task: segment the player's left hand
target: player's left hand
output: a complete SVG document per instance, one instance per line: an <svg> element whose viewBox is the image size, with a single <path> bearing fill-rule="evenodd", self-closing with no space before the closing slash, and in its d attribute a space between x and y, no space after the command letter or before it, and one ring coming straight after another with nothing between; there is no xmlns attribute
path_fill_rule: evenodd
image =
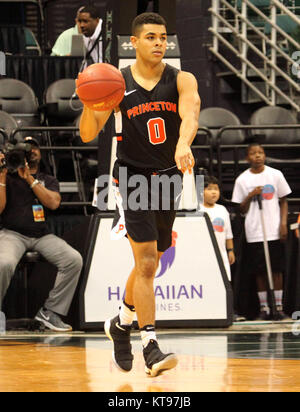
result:
<svg viewBox="0 0 300 412"><path fill-rule="evenodd" d="M187 144L178 144L176 148L175 156L175 160L177 167L183 174L187 171L191 174L195 163L194 157L191 150L189 145Z"/></svg>

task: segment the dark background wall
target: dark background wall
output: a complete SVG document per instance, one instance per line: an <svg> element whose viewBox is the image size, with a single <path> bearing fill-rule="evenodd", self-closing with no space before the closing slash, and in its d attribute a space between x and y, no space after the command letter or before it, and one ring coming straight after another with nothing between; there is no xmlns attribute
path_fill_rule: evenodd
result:
<svg viewBox="0 0 300 412"><path fill-rule="evenodd" d="M234 112L240 119L243 123L247 123L252 112L260 105L248 104L241 104L241 91L240 82L232 76L227 77L228 82L217 75L228 70L212 56L209 48L212 44L212 35L208 30L211 25L211 15L208 10L211 6L211 0L176 0L176 23L182 58L182 66L183 70L191 71L196 76L199 86L199 90L202 100L202 109L208 107L216 106L226 108Z"/></svg>
<svg viewBox="0 0 300 412"><path fill-rule="evenodd" d="M131 21L133 12L154 11L161 13L167 20L169 31L176 27L180 45L183 70L191 71L197 77L202 103L202 108L216 106L227 108L235 113L243 123L247 123L252 113L261 104L241 104L241 92L240 81L233 76L225 77L228 81L218 75L228 70L210 53L209 48L212 44L212 36L208 29L211 25L211 15L209 11L211 0L154 0L150 1L144 0L95 0L93 3L99 8L100 12L104 17L107 6L118 10L118 3L121 15L119 20L125 19L126 8L131 10L127 12ZM68 1L64 0L57 1L53 0L48 7L48 19L47 24L48 42L52 46L59 33L65 29L74 25L74 19L75 11L83 4L88 3L81 0ZM176 16L176 22L171 21ZM172 12L176 9L176 14ZM122 7L126 3L126 7Z"/></svg>
<svg viewBox="0 0 300 412"><path fill-rule="evenodd" d="M75 18L76 12L80 7L89 3L89 1L77 0L61 0L57 1L53 0L48 3L45 10L46 20L46 25L47 39L50 47L52 47L56 39L61 32L75 25ZM104 14L106 6L107 0L96 0L92 2L99 10L102 16Z"/></svg>
<svg viewBox="0 0 300 412"><path fill-rule="evenodd" d="M144 11L159 11L166 19L172 32L176 26L181 49L183 70L191 71L196 76L199 86L199 90L202 100L202 108L217 106L227 108L237 114L243 123L248 123L251 113L261 105L241 104L241 89L239 81L233 76L219 77L220 73L228 70L209 52L209 47L212 43L212 36L208 30L211 24L211 15L208 10L211 5L211 0L84 0L43 0L44 28L43 43L46 53L50 53L56 39L61 32L73 26L76 12L80 6L92 3L99 9L101 16L105 18L106 10L113 9L116 15L119 11L119 26L124 24L124 19L132 20L132 16ZM0 24L6 24L10 23L21 24L31 27L34 32L38 31L37 12L35 7L29 4L11 5L10 1L0 4ZM174 13L176 9L176 18Z"/></svg>

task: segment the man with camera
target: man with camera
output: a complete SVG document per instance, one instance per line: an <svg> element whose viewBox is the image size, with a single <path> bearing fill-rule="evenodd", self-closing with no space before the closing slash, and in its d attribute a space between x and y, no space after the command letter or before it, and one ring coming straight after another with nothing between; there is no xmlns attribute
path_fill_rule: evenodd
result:
<svg viewBox="0 0 300 412"><path fill-rule="evenodd" d="M53 176L40 172L39 167L41 159L41 154L38 141L31 137L25 137L25 145L19 144L8 150L4 150L5 154L0 152L0 218L2 222L2 229L0 226L0 310L5 295L16 267L23 255L28 250L38 251L46 259L57 267L58 271L54 287L50 292L49 296L44 305L38 312L35 319L43 323L46 327L58 332L72 331L71 327L63 322L60 316L67 315L78 281L82 267L82 258L80 254L63 240L50 233L46 223L48 209L54 210L59 207L61 199L59 192L59 183Z"/></svg>

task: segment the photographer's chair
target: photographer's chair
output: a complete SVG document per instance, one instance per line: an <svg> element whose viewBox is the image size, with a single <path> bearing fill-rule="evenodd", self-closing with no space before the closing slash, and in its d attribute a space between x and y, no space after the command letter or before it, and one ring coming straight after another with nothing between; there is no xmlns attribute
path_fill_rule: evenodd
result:
<svg viewBox="0 0 300 412"><path fill-rule="evenodd" d="M26 251L23 256L18 265L17 270L19 270L22 280L22 286L21 291L23 298L23 309L24 317L19 319L11 319L7 320L7 329L13 330L16 329L26 329L31 331L39 329L44 329L39 322L34 319L28 317L29 310L28 309L28 288L29 268L31 264L39 262L43 260L43 258L39 252L33 251Z"/></svg>

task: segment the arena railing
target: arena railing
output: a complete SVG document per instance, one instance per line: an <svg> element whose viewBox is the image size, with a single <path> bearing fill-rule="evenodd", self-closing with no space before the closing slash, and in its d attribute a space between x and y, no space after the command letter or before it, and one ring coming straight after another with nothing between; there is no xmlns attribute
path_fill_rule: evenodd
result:
<svg viewBox="0 0 300 412"><path fill-rule="evenodd" d="M234 176L236 179L241 163L239 157L239 150L244 149L248 147L249 143L251 143L250 138L248 140L245 144L221 144L222 135L227 131L234 130L242 130L246 131L257 130L271 130L269 129L277 130L281 129L285 130L290 129L300 129L300 124L286 124L276 125L246 125L230 126L226 126L220 129L217 135L217 161L218 177L221 183L223 179L222 168L223 161L222 156L222 150L227 149L233 149L233 160L225 162L228 164L234 166ZM300 149L300 138L298 143L263 143L263 141L259 141L259 144L266 149L273 149L277 150L284 149L291 151L297 148ZM293 164L297 164L300 168L300 158L294 158L289 159L278 158L278 163L281 161ZM251 137L254 142L254 136L251 136Z"/></svg>
<svg viewBox="0 0 300 412"><path fill-rule="evenodd" d="M54 152L71 152L74 168L75 179L77 184L80 201L70 201L62 202L60 206L81 206L84 208L84 212L87 216L87 206L92 206L92 202L86 200L83 184L84 184L78 159L76 157L77 152L89 152L98 150L98 146L86 145L83 142L81 147L81 145L52 145L50 144L45 146L41 145L40 148L41 151L49 152L50 156L50 164L55 171L55 161ZM79 131L79 127L66 126L62 127L62 126L47 126L43 127L22 127L14 129L9 136L9 140L13 140L15 136L19 133L26 132L46 133L55 132L69 132L74 134L74 139L76 138ZM54 174L56 178L56 173L54 173Z"/></svg>
<svg viewBox="0 0 300 412"><path fill-rule="evenodd" d="M205 134L207 138L207 144L192 144L191 148L197 160L196 168L203 167L209 170L211 175L213 172L213 147L212 143L213 137L212 133L207 127L198 127L197 134L198 137ZM59 126L47 126L43 127L22 127L14 129L7 138L12 141L18 133L27 132L47 133L54 132L69 132L74 134L74 138L78 136L79 129L78 127L66 126L63 127ZM72 145L68 146L54 145L50 144L45 146L41 145L40 147L41 151L52 153L52 162L54 162L54 152L62 152L66 151L74 154L77 152L84 152L97 151L99 146L85 145L83 142L82 145ZM70 201L61 203L62 206L66 206L83 207L92 206L92 202L80 199L82 201ZM208 151L208 159L206 158L197 159L197 150ZM76 181L80 188L83 183L81 176L81 173L75 173Z"/></svg>
<svg viewBox="0 0 300 412"><path fill-rule="evenodd" d="M213 35L213 45L209 49L224 65L240 79L263 101L267 104L273 106L277 104L279 98L298 111L300 111L300 105L295 100L294 96L298 95L300 91L300 87L297 81L297 75L292 76L291 73L287 73L280 66L278 61L279 57L284 59L288 68L287 72L293 72L294 66L299 70L299 66L295 60L284 50L278 44L278 34L296 49L294 50L299 50L300 45L294 38L283 30L277 23L277 8L283 14L288 16L295 24L300 24L300 20L298 16L293 13L278 0L270 0L270 17L265 14L249 0L241 0L241 6L239 10L236 0L232 4L227 0L212 0L212 5L209 9L212 15L212 26L208 29ZM271 28L268 36L264 31L255 26L248 15L248 10L254 12L263 21L265 25L269 24ZM265 92L255 84L247 74L248 70L252 70L256 77L261 79L267 86ZM250 48L263 63L263 70L258 68L256 63L252 61L248 58L248 51ZM253 39L248 38L248 30L257 35L263 45L262 51L254 44ZM224 8L227 10L235 17L233 23L223 17L220 11ZM288 92L282 90L279 80L282 77L290 87ZM233 54L234 58L230 60L225 52L222 51L221 45L228 52ZM234 37L234 41L225 37L229 32ZM266 50L267 45L271 48L271 53L269 56ZM239 63L234 63L235 57Z"/></svg>
<svg viewBox="0 0 300 412"><path fill-rule="evenodd" d="M204 132L207 138L207 143L205 144L193 144L191 145L191 149L195 158L195 166L196 168L203 167L209 170L210 174L214 173L213 172L213 135L211 131L206 127L198 127L197 134L194 141L203 136L203 132ZM201 151L208 151L208 159L206 158L202 159L198 159L198 155L197 153L198 149L201 156Z"/></svg>

